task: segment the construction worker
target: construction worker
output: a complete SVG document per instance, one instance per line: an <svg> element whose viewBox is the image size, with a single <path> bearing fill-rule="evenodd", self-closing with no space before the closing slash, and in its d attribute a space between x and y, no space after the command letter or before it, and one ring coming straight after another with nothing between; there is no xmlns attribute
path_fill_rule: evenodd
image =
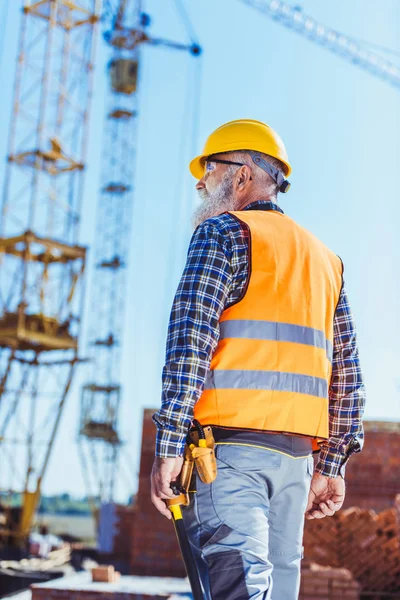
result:
<svg viewBox="0 0 400 600"><path fill-rule="evenodd" d="M222 125L207 138L203 153L191 162L190 171L198 181L196 188L202 201L194 216L195 229L189 249L186 265L174 300L168 333L161 408L153 417L157 427L156 454L152 474L152 501L163 515L171 517L164 501L174 496L169 485L180 477L185 441L195 418L203 427L211 425L216 447L217 476L213 483L204 483L197 472L190 506L182 510L207 600L294 600L298 598L304 520L331 516L342 507L345 495L344 470L350 455L363 449L362 420L365 398L354 324L343 280L343 267L340 258L303 227L284 214L277 202L278 193L288 191L291 168L282 140L266 123L243 119ZM311 452L319 451L315 467Z"/></svg>

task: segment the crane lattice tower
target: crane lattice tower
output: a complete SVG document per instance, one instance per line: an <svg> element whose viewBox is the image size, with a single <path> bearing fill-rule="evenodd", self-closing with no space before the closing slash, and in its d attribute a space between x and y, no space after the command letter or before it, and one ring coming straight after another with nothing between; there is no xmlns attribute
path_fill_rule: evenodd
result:
<svg viewBox="0 0 400 600"><path fill-rule="evenodd" d="M41 485L49 460L67 396L78 362L78 341L82 310L85 249L78 242L86 152L96 33L100 16L100 0L41 0L23 2L19 49L0 225L1 290L0 295L0 466L0 510L5 513L0 526L0 545L23 545L31 526L40 495Z"/></svg>
<svg viewBox="0 0 400 600"><path fill-rule="evenodd" d="M138 77L140 44L147 40L142 25L141 2L122 2L111 29L104 36L109 46L108 72L109 81L104 130L101 182L97 211L94 256L94 273L91 294L91 307L89 315L88 354L91 360L90 379L82 388L79 433L79 448L88 494L95 508L98 502L107 502L113 500L119 452L121 444L118 421L121 390L119 380L126 288L126 276L133 197L138 101L137 87Z"/></svg>

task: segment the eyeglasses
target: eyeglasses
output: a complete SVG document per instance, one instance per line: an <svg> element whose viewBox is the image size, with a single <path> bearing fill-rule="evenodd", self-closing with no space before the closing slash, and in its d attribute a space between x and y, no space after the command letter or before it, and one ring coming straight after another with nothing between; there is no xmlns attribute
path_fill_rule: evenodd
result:
<svg viewBox="0 0 400 600"><path fill-rule="evenodd" d="M205 164L205 168L206 172L212 171L216 168L213 165L213 163L219 163L231 165L243 166L246 164L227 160L219 159L213 159L211 160L206 160Z"/></svg>
<svg viewBox="0 0 400 600"><path fill-rule="evenodd" d="M244 166L249 166L244 163L240 163L238 162L220 159L214 159L214 158L211 160L206 160L205 165L205 171L206 173L211 172L215 169L215 165L212 164L214 163L220 163L229 165ZM252 179L250 176L250 180Z"/></svg>

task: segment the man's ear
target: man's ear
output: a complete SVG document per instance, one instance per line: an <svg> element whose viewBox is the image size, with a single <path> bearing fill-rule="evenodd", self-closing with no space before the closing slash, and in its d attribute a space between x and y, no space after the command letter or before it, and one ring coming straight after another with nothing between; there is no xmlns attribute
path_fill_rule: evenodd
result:
<svg viewBox="0 0 400 600"><path fill-rule="evenodd" d="M252 179L251 177L251 173L250 169L247 165L243 165L238 171L237 176L237 187L241 189Z"/></svg>

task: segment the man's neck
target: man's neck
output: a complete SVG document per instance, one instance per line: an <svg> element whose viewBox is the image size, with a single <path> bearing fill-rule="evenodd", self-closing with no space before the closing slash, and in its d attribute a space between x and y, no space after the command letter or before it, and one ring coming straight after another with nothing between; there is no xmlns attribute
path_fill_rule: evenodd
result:
<svg viewBox="0 0 400 600"><path fill-rule="evenodd" d="M276 198L263 196L261 195L254 195L253 197L244 199L243 200L239 205L239 208L235 209L239 211L242 210L250 204L254 202L259 201L271 202L275 204L277 203Z"/></svg>

